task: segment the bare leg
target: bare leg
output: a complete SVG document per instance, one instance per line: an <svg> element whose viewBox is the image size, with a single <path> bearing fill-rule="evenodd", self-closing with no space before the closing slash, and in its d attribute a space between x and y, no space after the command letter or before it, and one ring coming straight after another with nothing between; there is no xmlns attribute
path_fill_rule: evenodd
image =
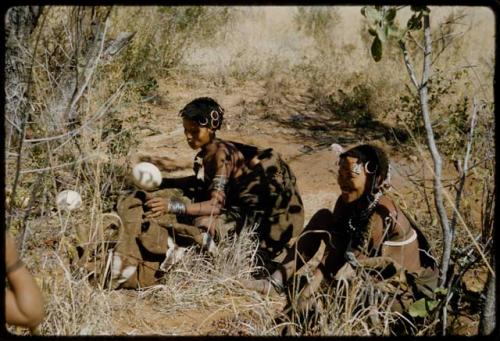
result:
<svg viewBox="0 0 500 341"><path fill-rule="evenodd" d="M332 213L326 209L322 209L315 213L306 227L297 240L287 251L287 255L282 263L279 267L268 279L252 280L241 280L243 286L251 290L255 290L262 293L270 293L273 289L276 291L281 291L285 284L292 276L296 272L313 258L321 247L322 243L328 248L331 240L330 236Z"/></svg>
<svg viewBox="0 0 500 341"><path fill-rule="evenodd" d="M316 298L314 295L319 288L324 278L324 275L321 269L317 268L314 273L311 280L304 288L299 294L296 303L297 304L296 308L299 313L303 314L315 306L316 302Z"/></svg>

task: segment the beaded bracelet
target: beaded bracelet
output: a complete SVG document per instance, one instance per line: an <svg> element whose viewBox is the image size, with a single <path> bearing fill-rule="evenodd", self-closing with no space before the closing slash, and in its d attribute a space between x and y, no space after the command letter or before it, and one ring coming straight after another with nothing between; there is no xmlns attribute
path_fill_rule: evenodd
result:
<svg viewBox="0 0 500 341"><path fill-rule="evenodd" d="M21 259L17 259L17 261L13 264L9 266L6 267L6 273L8 274L15 271L16 270L22 267L24 264Z"/></svg>

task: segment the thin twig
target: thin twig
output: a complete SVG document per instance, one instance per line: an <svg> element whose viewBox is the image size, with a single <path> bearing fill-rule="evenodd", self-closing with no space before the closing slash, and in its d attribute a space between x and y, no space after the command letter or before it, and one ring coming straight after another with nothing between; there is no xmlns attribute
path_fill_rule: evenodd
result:
<svg viewBox="0 0 500 341"><path fill-rule="evenodd" d="M36 173L48 171L52 170L66 167L83 161L94 159L100 157L97 155L89 155L91 156L84 157L74 161L54 166L37 169L35 169L21 170L20 173L23 174Z"/></svg>
<svg viewBox="0 0 500 341"><path fill-rule="evenodd" d="M25 139L24 141L27 143L37 143L55 140L70 136L71 137L76 136L79 132L88 126L94 121L96 121L102 117L106 113L110 106L113 101L121 94L121 90L126 83L122 83L116 92L102 105L94 116L90 118L80 126L70 131L60 135L31 139Z"/></svg>
<svg viewBox="0 0 500 341"><path fill-rule="evenodd" d="M459 210L461 202L461 198L466 178L467 177L469 160L473 141L474 131L477 115L477 106L476 99L474 96L473 101L473 109L470 128L467 140L467 144L466 151L464 158L462 171L460 177L460 182L457 190L455 204L456 210L453 214L450 227L452 235L452 240L454 239L456 222L457 220L457 213Z"/></svg>
<svg viewBox="0 0 500 341"><path fill-rule="evenodd" d="M20 133L22 133L22 129L8 118L9 117L5 115L4 117L7 122L11 125Z"/></svg>
<svg viewBox="0 0 500 341"><path fill-rule="evenodd" d="M495 272L491 266L490 262L487 259L484 253L479 246L475 239L475 238L470 230L459 212L457 212L458 219L464 228L474 245L474 246L481 256L486 265L493 276L495 276ZM418 144L417 141L409 129L404 122L402 123L405 127L410 132L410 136L414 142L417 149L423 158L424 153ZM453 209L455 209L451 196L445 189L443 192L444 196L448 201ZM427 168L432 172L432 168L424 158L422 160Z"/></svg>
<svg viewBox="0 0 500 341"><path fill-rule="evenodd" d="M402 48L404 61L406 67L412 83L416 89L417 90L421 89L420 88L420 84L418 84L412 62L408 51L404 42L402 39L399 43L401 50Z"/></svg>
<svg viewBox="0 0 500 341"><path fill-rule="evenodd" d="M70 116L76 104L80 99L87 87L94 73L100 59L104 46L104 42L107 30L109 19L107 16L104 26L104 30L101 37L100 48L98 53L94 61L93 65L90 69L87 74L84 82L70 104L67 111L67 117Z"/></svg>
<svg viewBox="0 0 500 341"><path fill-rule="evenodd" d="M432 60L432 64L433 64L437 61L440 56L450 45L454 43L455 40L453 40L447 43L444 42L444 37L446 36L443 36L443 45L440 50L436 53L434 59ZM466 31L462 32L461 32L454 34L447 35L447 37L456 36L461 36L465 35Z"/></svg>
<svg viewBox="0 0 500 341"><path fill-rule="evenodd" d="M21 164L23 143L25 139L26 131L26 122L28 118L25 114L21 123L21 130L18 148L17 152L18 154L16 162L16 169L14 181L12 188L11 197L11 202L14 202L14 198L15 198L20 175L21 173ZM31 62L29 76L27 82L27 87L24 98L29 95L33 77L33 67L35 62L35 58L42 31L42 29L44 26L47 15L44 15L38 35L36 40ZM9 214L6 220L7 227L11 226L10 225L10 219L11 215Z"/></svg>
<svg viewBox="0 0 500 341"><path fill-rule="evenodd" d="M424 49L424 47L416 40L411 33L411 32L406 33L408 34L408 35L417 46L418 47L423 51Z"/></svg>

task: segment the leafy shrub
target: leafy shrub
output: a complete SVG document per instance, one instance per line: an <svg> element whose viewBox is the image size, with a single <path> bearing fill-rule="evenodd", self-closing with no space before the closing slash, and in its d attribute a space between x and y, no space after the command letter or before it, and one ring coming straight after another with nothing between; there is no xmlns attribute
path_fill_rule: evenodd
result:
<svg viewBox="0 0 500 341"><path fill-rule="evenodd" d="M335 117L344 121L351 125L364 125L372 121L374 118L373 114L370 109L369 105L372 94L371 89L363 84L354 87L350 93L346 93L341 89L338 90L338 96L331 95L327 96L322 103L322 107L329 112Z"/></svg>
<svg viewBox="0 0 500 341"><path fill-rule="evenodd" d="M148 93L148 91L156 89L157 80L171 73L179 64L188 48L195 42L201 42L209 43L211 38L216 35L217 31L231 19L231 11L226 7L186 6L177 7L171 6L167 7L156 7L120 8L114 15L117 22L115 29L137 32L130 47L121 56L118 62L122 67L123 81L132 82L141 93Z"/></svg>
<svg viewBox="0 0 500 341"><path fill-rule="evenodd" d="M315 7L298 7L294 20L297 26L298 30L303 32L307 35L316 39L323 38L328 31L340 22L340 16L335 8L322 6Z"/></svg>
<svg viewBox="0 0 500 341"><path fill-rule="evenodd" d="M453 158L464 154L466 143L465 137L470 127L470 114L472 111L470 98L458 90L461 89L466 89L470 86L466 80L467 71L463 69L454 72L450 75L436 68L434 77L428 82L429 98L429 106L432 114L431 119L436 140L441 151L447 156ZM402 118L403 123L408 127L419 142L424 142L425 136L425 128L420 114L421 110L418 94L407 87L406 94L400 96L400 101L402 110L409 113Z"/></svg>

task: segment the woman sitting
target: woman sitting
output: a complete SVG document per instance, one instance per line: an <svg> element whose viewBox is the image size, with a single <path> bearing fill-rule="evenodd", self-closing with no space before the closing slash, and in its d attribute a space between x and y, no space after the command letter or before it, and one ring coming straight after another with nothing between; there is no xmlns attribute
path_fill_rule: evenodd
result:
<svg viewBox="0 0 500 341"><path fill-rule="evenodd" d="M422 233L386 193L389 188L390 172L389 160L381 148L367 144L357 146L339 155L338 181L341 192L333 210L322 209L314 215L287 255L281 266L267 279L242 281L246 287L265 293L274 290L280 292L284 290L296 272L311 260L323 243L324 252L318 264L312 271L312 277L299 289L298 308L302 313L314 305L314 294L322 282L352 278L358 268L372 269L379 279L387 278L402 271L421 293L431 295L433 290L437 285L437 267L434 259L431 255L427 240ZM405 309L405 307L392 307L396 309Z"/></svg>
<svg viewBox="0 0 500 341"><path fill-rule="evenodd" d="M111 276L119 279L123 287L152 285L155 279L148 275L149 280L137 278L134 274L134 263L140 268L145 261L158 261L152 254L168 255L166 261L170 266L175 260L175 252L168 252L179 244L194 243L213 251L213 241L233 232L239 233L243 228L254 228L258 239L258 264L272 272L275 260L285 249L291 238L298 236L303 228L304 214L302 202L293 173L277 152L270 148L265 149L216 138L216 131L221 128L225 112L216 101L207 97L201 97L187 104L180 112L187 142L192 149L199 150L194 162L194 175L182 178L164 178L159 191L151 193L139 191L118 203L118 212L125 224L134 221L134 226L128 229L130 236L122 236L115 251L115 257L120 265ZM149 269L144 269L142 273L148 272L153 274L154 263L148 263ZM161 167L161 160L148 159ZM133 248L136 253L132 256L126 256ZM176 218L174 222L168 220L173 214ZM168 189L180 189L177 194ZM127 277L122 273L128 268ZM134 245L136 237L138 246Z"/></svg>

